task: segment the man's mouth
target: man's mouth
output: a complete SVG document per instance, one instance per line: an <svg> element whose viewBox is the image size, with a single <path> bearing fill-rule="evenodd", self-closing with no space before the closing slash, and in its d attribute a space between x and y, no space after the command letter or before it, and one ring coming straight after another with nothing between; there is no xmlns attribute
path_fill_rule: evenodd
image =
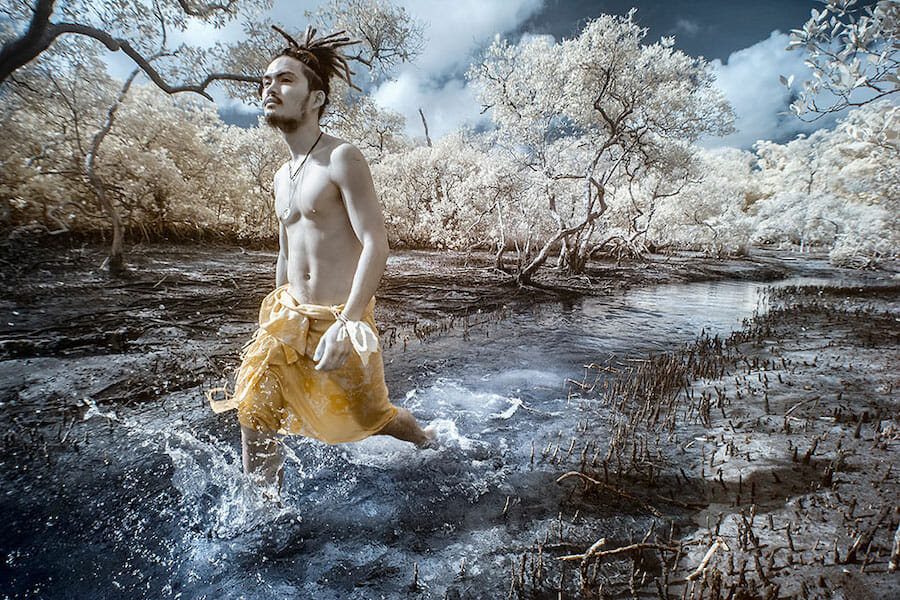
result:
<svg viewBox="0 0 900 600"><path fill-rule="evenodd" d="M264 107L269 105L271 104L275 105L280 104L280 101L275 98L272 97L268 97L264 102Z"/></svg>

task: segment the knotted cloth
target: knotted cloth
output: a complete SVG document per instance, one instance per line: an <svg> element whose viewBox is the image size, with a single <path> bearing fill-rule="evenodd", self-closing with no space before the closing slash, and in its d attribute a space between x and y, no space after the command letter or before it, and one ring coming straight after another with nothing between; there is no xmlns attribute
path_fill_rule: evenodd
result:
<svg viewBox="0 0 900 600"><path fill-rule="evenodd" d="M374 319L374 297L369 303L360 322L338 320L343 306L328 306L297 303L284 284L263 299L259 313L259 328L243 350L234 395L226 400L209 399L212 408L217 414L237 407L239 422L248 428L316 438L330 444L361 440L377 432L393 419L397 410L389 401ZM340 326L339 338L347 336L354 349L343 366L331 371L317 371L312 358L321 337L331 326Z"/></svg>

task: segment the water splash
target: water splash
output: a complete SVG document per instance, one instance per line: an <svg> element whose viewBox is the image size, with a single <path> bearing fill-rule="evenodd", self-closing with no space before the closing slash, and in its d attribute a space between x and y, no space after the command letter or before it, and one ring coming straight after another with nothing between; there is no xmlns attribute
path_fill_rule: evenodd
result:
<svg viewBox="0 0 900 600"><path fill-rule="evenodd" d="M111 408L86 399L84 411L68 440L82 440L79 477L102 480L119 468L124 489L100 489L87 513L98 523L74 536L83 547L105 534L122 553L86 580L92 589L109 589L107 596L153 597L268 598L301 597L334 598L402 597L409 593L414 564L418 565L421 598L440 598L451 588L483 590L484 595L505 595L501 581L515 553L558 527L559 507L567 490L555 484L560 466L542 458L541 448L556 448L560 459L566 454L572 429L588 417L586 409L567 400L565 378L580 380L584 364L612 355L639 354L657 346L689 341L702 328L723 335L758 307L755 284L710 286L663 286L616 298L590 299L572 305L541 308L539 314L514 314L492 328L479 344L454 331L393 357L391 390L405 395L401 403L437 432L438 445L426 451L380 435L351 445L329 446L299 437L286 440L285 482L280 504L274 504L242 473L238 427L221 416L210 415L199 390L166 395L157 403ZM578 526L612 532L634 526L626 515L581 515ZM46 548L21 549L18 560L33 564ZM56 556L54 565L68 564L64 557Z"/></svg>

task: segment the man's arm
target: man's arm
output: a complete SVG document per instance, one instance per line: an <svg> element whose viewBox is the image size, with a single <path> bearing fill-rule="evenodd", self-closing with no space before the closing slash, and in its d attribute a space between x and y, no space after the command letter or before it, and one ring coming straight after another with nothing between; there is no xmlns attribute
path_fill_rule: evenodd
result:
<svg viewBox="0 0 900 600"><path fill-rule="evenodd" d="M343 144L334 151L331 163L331 177L340 190L353 231L362 244L362 250L343 314L349 320L355 321L360 320L367 305L377 289L384 271L389 251L382 210L377 197L369 167L361 152L355 147L349 144Z"/></svg>
<svg viewBox="0 0 900 600"><path fill-rule="evenodd" d="M377 197L369 168L361 152L350 144L343 144L334 151L331 158L330 176L340 190L353 231L362 244L362 249L352 282L351 289L342 314L348 321L360 321L368 303L377 289L385 267L389 250L382 211ZM336 330L330 328L322 337L313 357L318 370L327 371L341 367L349 355L351 348L348 338L338 343Z"/></svg>
<svg viewBox="0 0 900 600"><path fill-rule="evenodd" d="M288 283L287 272L288 246L286 228L283 222L279 221L279 251L276 264L276 288Z"/></svg>
<svg viewBox="0 0 900 600"><path fill-rule="evenodd" d="M276 264L276 288L288 283L287 273L288 245L286 227L276 214L276 219L279 225L279 252ZM274 183L273 187L276 197L279 189L279 175L283 169L280 168L274 175ZM273 211L275 209L273 204Z"/></svg>

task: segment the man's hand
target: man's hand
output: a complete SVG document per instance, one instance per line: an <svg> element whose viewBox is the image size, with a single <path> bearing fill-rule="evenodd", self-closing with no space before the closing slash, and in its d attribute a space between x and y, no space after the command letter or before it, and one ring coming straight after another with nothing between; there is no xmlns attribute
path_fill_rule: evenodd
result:
<svg viewBox="0 0 900 600"><path fill-rule="evenodd" d="M329 371L337 369L344 365L350 354L353 350L349 338L343 330L342 325L338 320L323 334L317 346L313 356L313 360L316 364L314 369L322 371Z"/></svg>

